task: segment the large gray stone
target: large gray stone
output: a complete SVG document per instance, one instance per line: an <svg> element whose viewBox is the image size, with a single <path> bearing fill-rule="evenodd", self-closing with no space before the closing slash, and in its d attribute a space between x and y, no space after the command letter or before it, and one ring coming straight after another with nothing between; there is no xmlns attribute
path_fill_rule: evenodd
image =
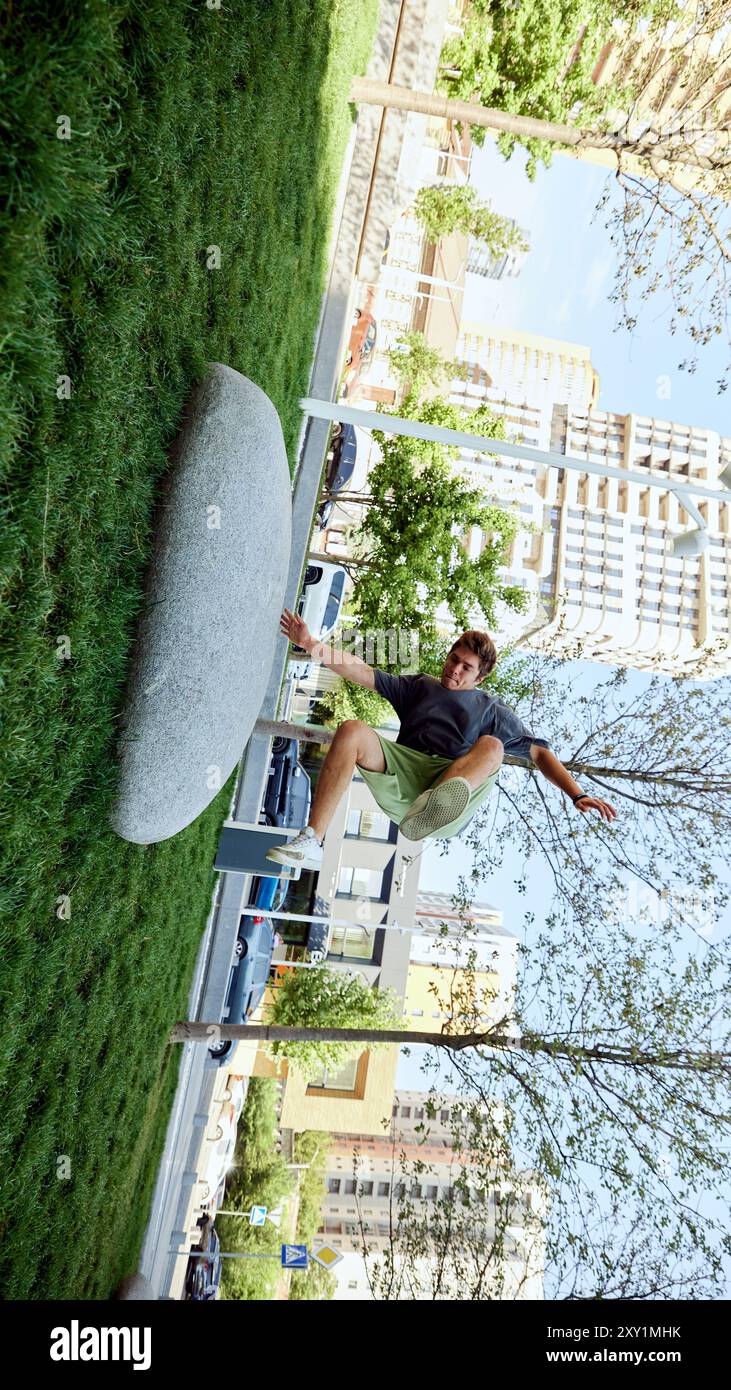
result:
<svg viewBox="0 0 731 1390"><path fill-rule="evenodd" d="M191 395L181 432L172 450L147 578L145 609L141 618L120 725L118 794L110 818L116 833L133 843L146 844L166 840L193 822L217 794L240 759L260 709L279 632L278 621L284 599L291 540L291 486L281 425L271 401L254 383L225 365L214 363Z"/></svg>

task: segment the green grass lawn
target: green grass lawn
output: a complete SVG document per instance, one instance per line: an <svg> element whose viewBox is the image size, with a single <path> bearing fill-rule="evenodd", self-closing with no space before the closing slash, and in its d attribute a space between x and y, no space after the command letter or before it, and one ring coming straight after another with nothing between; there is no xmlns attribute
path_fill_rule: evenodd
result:
<svg viewBox="0 0 731 1390"><path fill-rule="evenodd" d="M234 777L194 825L165 844L139 848L116 838L106 821L114 791L116 726L143 590L155 504L185 401L210 359L225 362L263 385L279 411L292 462L320 302L332 208L352 115L346 99L351 75L365 68L377 17L377 0L225 0L220 11L191 0L41 5L29 0L1 16L3 111L0 289L0 451L3 499L0 630L2 658L2 1039L0 1045L0 1261L5 1299L105 1299L138 1259L176 1080L181 1050L165 1042L171 1023L185 1015L191 976L214 885L213 858ZM60 117L70 119L71 139L56 138ZM221 269L206 265L211 246L220 247ZM70 660L56 655L62 637L70 640ZM61 377L70 377L71 397L56 392ZM63 895L70 898L70 916L56 915Z"/></svg>

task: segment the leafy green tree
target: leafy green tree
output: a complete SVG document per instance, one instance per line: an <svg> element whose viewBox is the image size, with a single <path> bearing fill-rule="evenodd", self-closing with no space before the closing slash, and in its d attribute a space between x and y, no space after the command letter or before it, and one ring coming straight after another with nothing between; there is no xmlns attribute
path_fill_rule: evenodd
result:
<svg viewBox="0 0 731 1390"><path fill-rule="evenodd" d="M462 364L446 359L440 351L428 343L423 333L415 330L407 332L397 340L397 346L389 349L387 356L393 373L399 381L405 396L423 398L429 388L447 386L453 377L463 372Z"/></svg>
<svg viewBox="0 0 731 1390"><path fill-rule="evenodd" d="M362 523L352 536L353 556L344 562L354 580L352 607L363 629L417 631L426 651L439 642L436 613L443 603L457 632L481 622L497 627L499 602L515 612L525 612L528 597L520 587L506 583L501 573L508 547L524 523L519 512L506 510L453 466L459 452L449 445L388 435L376 429L373 433L383 455L368 474L368 492L356 497L367 509ZM467 428L487 438L501 438L504 424L484 406L469 414L438 398L425 402L409 395L399 408L400 415L456 429ZM479 527L488 538L480 557L472 561L465 551L464 537L471 526Z"/></svg>
<svg viewBox="0 0 731 1390"><path fill-rule="evenodd" d="M360 975L351 975L341 971L334 972L324 966L289 971L276 993L271 1009L271 1023L279 1027L297 1026L382 1029L395 1026L400 1016L401 1004L394 992L372 989ZM351 1047L326 1041L292 1042L284 1047L279 1041L269 1045L273 1056L283 1052L291 1066L310 1077L318 1075L325 1068L338 1069L364 1049L355 1041Z"/></svg>
<svg viewBox="0 0 731 1390"><path fill-rule="evenodd" d="M350 681L340 680L336 686L324 693L313 710L313 722L336 726L346 720L357 719L369 724L372 728L377 728L393 716L393 708L377 692L366 689Z"/></svg>
<svg viewBox="0 0 731 1390"><path fill-rule="evenodd" d="M322 1204L328 1153L331 1147L331 1134L319 1131L303 1131L294 1137L294 1159L297 1164L307 1163L308 1167L298 1171L298 1196L296 1240L311 1247L316 1241L317 1233L322 1223ZM289 1301L321 1301L333 1298L337 1287L335 1276L313 1260L306 1270L293 1275L289 1288Z"/></svg>
<svg viewBox="0 0 731 1390"><path fill-rule="evenodd" d="M417 193L413 208L414 214L423 226L430 240L435 242L454 232L462 232L487 245L493 255L502 255L511 249L528 250L528 244L520 232L506 217L491 211L489 203L480 199L474 187L468 184L462 185L437 184L423 187Z"/></svg>
<svg viewBox="0 0 731 1390"><path fill-rule="evenodd" d="M249 1212L253 1204L263 1204L273 1209L290 1196L294 1186L293 1176L282 1157L275 1150L277 1086L273 1079L252 1077L248 1084L246 1100L239 1124L233 1164L227 1175L224 1207L239 1213ZM265 1262L258 1259L224 1260L220 1296L224 1300L260 1301L273 1298L281 1271L273 1257ZM216 1219L216 1230L224 1250L257 1253L267 1251L273 1256L277 1253L280 1237L273 1224L256 1231L241 1215L230 1217L219 1215Z"/></svg>
<svg viewBox="0 0 731 1390"><path fill-rule="evenodd" d="M591 75L608 38L616 38L611 26L618 9L606 0L531 0L531 4L515 4L508 0L473 0L466 13L463 33L449 38L442 49L439 89L452 98L475 100L490 108L549 121L564 122L579 105L584 125L614 106L627 110L632 104L632 89L626 84L594 84ZM679 12L675 0L633 0L621 13L628 23L649 13L664 20ZM528 136L519 142L528 152L527 176L534 180L539 160L549 167L553 156L549 141ZM498 149L509 159L519 138L505 132L497 138ZM476 144L483 144L486 130L473 126L472 134ZM582 28L586 26L579 51L571 57Z"/></svg>

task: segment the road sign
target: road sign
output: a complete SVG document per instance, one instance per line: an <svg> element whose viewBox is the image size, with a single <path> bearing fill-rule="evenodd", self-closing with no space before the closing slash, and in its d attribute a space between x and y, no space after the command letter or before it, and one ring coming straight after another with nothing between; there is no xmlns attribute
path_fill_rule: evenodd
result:
<svg viewBox="0 0 731 1390"><path fill-rule="evenodd" d="M327 1269L332 1269L343 1257L342 1253L327 1245L323 1245L311 1251L311 1258Z"/></svg>
<svg viewBox="0 0 731 1390"><path fill-rule="evenodd" d="M255 1205L250 1210L249 1219L251 1226L263 1227L267 1216L267 1207Z"/></svg>
<svg viewBox="0 0 731 1390"><path fill-rule="evenodd" d="M308 1268L308 1253L306 1245L299 1244L289 1245L284 1243L281 1247L281 1263L283 1268Z"/></svg>
<svg viewBox="0 0 731 1390"><path fill-rule="evenodd" d="M281 1204L280 1206L267 1213L266 1219L278 1228L280 1226L283 1212L283 1208Z"/></svg>

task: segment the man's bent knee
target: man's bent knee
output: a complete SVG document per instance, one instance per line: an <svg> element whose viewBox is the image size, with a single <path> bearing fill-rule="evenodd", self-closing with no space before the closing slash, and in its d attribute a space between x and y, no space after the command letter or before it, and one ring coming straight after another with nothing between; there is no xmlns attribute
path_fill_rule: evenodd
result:
<svg viewBox="0 0 731 1390"><path fill-rule="evenodd" d="M479 737L473 746L471 751L475 752L487 758L499 757L501 761L504 754L504 746L500 739L493 736L484 735Z"/></svg>

